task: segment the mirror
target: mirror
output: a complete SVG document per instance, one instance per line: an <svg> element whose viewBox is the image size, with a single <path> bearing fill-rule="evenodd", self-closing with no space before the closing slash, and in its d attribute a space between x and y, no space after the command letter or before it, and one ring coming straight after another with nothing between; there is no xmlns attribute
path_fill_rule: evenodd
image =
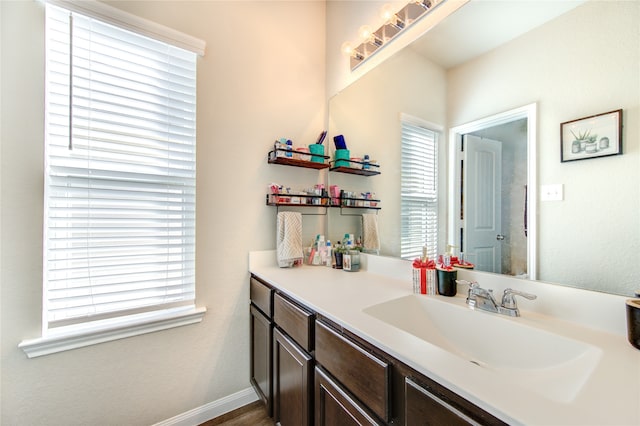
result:
<svg viewBox="0 0 640 426"><path fill-rule="evenodd" d="M527 214L537 217L537 280L630 296L640 287L640 263L636 260L640 247L640 187L640 144L638 140L640 116L640 39L637 28L640 17L640 3L623 1L547 2L534 1L515 2L472 0L424 36L363 76L331 99L329 109L329 135L343 134L353 156L369 155L380 163L380 176L366 177L329 173L329 183L355 192L372 192L382 200L378 218L382 255L400 256L400 115L405 114L424 120L440 131L438 152L439 222L438 248L443 253L447 243L448 202L453 193L448 188L448 161L449 129L533 103L537 104L536 151L537 188L529 190L529 197L535 197L537 208ZM560 163L560 123L622 108L623 112L623 155ZM330 209L329 235L334 238L361 230L357 216L343 216L338 209ZM540 189L552 184L562 186L562 201L545 201L540 198ZM535 18L526 24L515 18ZM562 8L547 12L545 6Z"/></svg>

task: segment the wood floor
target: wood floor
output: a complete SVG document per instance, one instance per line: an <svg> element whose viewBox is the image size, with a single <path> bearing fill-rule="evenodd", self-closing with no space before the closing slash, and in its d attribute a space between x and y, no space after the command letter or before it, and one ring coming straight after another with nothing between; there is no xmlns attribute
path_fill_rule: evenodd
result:
<svg viewBox="0 0 640 426"><path fill-rule="evenodd" d="M261 401L255 401L255 402L203 423L199 426L272 426L274 425L273 421L269 418L266 408Z"/></svg>

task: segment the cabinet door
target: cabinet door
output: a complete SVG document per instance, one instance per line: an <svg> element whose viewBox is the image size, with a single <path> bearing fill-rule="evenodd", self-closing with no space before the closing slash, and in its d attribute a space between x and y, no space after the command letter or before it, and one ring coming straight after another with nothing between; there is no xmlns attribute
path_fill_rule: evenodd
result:
<svg viewBox="0 0 640 426"><path fill-rule="evenodd" d="M311 356L301 349L289 338L274 327L273 362L273 373L274 387L273 410L276 423L283 426L303 426L311 424L312 360Z"/></svg>
<svg viewBox="0 0 640 426"><path fill-rule="evenodd" d="M448 402L406 377L405 382L405 417L407 426L424 426L431 425L436 426L445 425L450 426L475 425L479 424L456 408Z"/></svg>
<svg viewBox="0 0 640 426"><path fill-rule="evenodd" d="M371 415L351 396L344 390L325 372L320 368L316 366L314 379L315 383L315 426L352 426L375 425L381 424Z"/></svg>
<svg viewBox="0 0 640 426"><path fill-rule="evenodd" d="M272 414L272 385L271 381L272 373L272 365L271 361L272 351L273 327L269 319L262 314L262 313L251 304L250 308L251 356L251 383L260 398L265 404L270 417Z"/></svg>

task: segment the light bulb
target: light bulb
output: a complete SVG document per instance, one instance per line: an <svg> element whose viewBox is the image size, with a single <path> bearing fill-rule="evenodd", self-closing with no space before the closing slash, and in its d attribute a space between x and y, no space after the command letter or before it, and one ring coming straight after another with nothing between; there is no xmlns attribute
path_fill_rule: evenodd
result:
<svg viewBox="0 0 640 426"><path fill-rule="evenodd" d="M341 51L344 55L349 56L349 57L353 55L354 50L352 45L348 42L344 42L341 46Z"/></svg>
<svg viewBox="0 0 640 426"><path fill-rule="evenodd" d="M344 42L341 47L341 50L344 55L350 57L354 58L358 60L364 60L364 56L354 48L353 47L350 42Z"/></svg>
<svg viewBox="0 0 640 426"><path fill-rule="evenodd" d="M397 16L397 12L391 4L385 4L381 10L380 14L382 18L386 23L395 27L398 29L401 29L405 27L405 22Z"/></svg>
<svg viewBox="0 0 640 426"><path fill-rule="evenodd" d="M364 25L359 28L358 32L360 37L363 41L369 41L371 38L373 34L370 26L368 25Z"/></svg>
<svg viewBox="0 0 640 426"><path fill-rule="evenodd" d="M386 22L388 22L392 20L392 19L395 15L395 10L391 4L387 3L382 8L380 14L381 18Z"/></svg>
<svg viewBox="0 0 640 426"><path fill-rule="evenodd" d="M363 41L363 42L368 43L374 44L377 46L381 46L383 43L377 35L372 31L370 26L364 25L358 31L359 35Z"/></svg>

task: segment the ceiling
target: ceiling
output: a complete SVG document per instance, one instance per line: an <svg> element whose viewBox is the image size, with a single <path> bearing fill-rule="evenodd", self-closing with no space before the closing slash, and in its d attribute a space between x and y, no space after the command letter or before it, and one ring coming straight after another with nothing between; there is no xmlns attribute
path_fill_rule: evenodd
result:
<svg viewBox="0 0 640 426"><path fill-rule="evenodd" d="M472 0L411 44L412 48L432 61L446 69L456 66L485 53L569 11L587 0Z"/></svg>

